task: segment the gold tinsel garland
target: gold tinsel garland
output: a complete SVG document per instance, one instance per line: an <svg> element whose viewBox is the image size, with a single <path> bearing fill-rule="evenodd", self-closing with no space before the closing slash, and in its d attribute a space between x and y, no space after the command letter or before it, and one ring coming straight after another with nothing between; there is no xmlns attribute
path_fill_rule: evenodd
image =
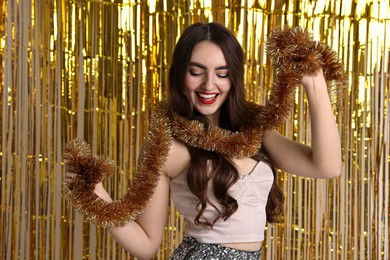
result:
<svg viewBox="0 0 390 260"><path fill-rule="evenodd" d="M275 70L275 78L268 101L265 106L250 104L250 112L253 116L253 121L242 127L241 131L233 132L218 128L207 128L198 121L192 121L174 114L169 114L167 103L161 103L152 115L148 138L145 143L143 153L137 167L137 173L133 179L132 184L122 198L109 204L94 194L94 185L112 175L115 166L113 162L107 159L92 155L87 143L79 140L73 140L64 147L63 156L70 170L78 174L74 182L64 184L64 196L70 203L90 221L105 227L115 227L122 226L135 219L143 210L145 206L152 197L162 169L169 151L172 138L176 138L191 146L228 155L232 157L247 157L255 155L260 150L263 131L274 129L286 118L293 105L295 89L303 75L314 75L319 69L323 68L325 78L328 83L332 81L336 84L328 84L330 93L334 92L330 86L336 86L338 102L340 106L347 81L342 65L333 51L327 46L312 39L308 33L298 28L277 29L272 32L267 43L267 50Z"/></svg>

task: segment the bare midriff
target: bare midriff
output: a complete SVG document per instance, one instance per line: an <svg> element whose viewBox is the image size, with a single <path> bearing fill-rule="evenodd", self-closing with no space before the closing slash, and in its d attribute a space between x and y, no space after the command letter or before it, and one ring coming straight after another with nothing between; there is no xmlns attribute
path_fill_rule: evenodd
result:
<svg viewBox="0 0 390 260"><path fill-rule="evenodd" d="M245 251L257 251L261 249L262 243L263 242L252 242L250 243L232 243L220 244L221 246L226 247L232 248Z"/></svg>

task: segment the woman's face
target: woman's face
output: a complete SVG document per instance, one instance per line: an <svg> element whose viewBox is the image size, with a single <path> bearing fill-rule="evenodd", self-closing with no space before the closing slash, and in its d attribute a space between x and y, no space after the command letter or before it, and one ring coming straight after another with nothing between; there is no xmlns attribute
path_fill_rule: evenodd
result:
<svg viewBox="0 0 390 260"><path fill-rule="evenodd" d="M222 105L227 99L231 86L231 82L227 65L224 55L219 46L214 43L207 41L203 41L197 44L196 44L192 52L189 65L185 76L184 83L185 91L189 97L194 108L208 119L210 124L213 125L218 126L220 110Z"/></svg>

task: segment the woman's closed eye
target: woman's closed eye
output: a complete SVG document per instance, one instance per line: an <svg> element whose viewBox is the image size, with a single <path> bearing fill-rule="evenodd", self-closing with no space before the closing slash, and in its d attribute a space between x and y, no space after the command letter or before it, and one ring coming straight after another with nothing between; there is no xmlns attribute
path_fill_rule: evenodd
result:
<svg viewBox="0 0 390 260"><path fill-rule="evenodd" d="M201 70L196 70L190 69L189 71L190 75L195 76L199 76L203 75L204 72Z"/></svg>
<svg viewBox="0 0 390 260"><path fill-rule="evenodd" d="M215 75L217 75L217 77L222 78L228 78L229 76L229 75L228 71L224 71L222 72L223 71L219 72Z"/></svg>
<svg viewBox="0 0 390 260"><path fill-rule="evenodd" d="M193 70L189 70L190 75L195 76L200 76L204 75L204 72L202 71ZM229 77L229 73L227 72L220 72L216 73L216 75L218 78L227 78Z"/></svg>

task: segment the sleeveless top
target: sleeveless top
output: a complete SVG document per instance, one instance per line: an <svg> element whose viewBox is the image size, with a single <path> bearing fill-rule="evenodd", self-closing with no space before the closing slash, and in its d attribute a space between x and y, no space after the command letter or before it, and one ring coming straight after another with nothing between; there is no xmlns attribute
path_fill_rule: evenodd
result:
<svg viewBox="0 0 390 260"><path fill-rule="evenodd" d="M184 215L187 227L186 236L195 238L199 243L236 243L259 242L264 240L264 231L266 224L266 207L268 196L272 186L274 178L272 170L266 163L259 161L253 169L248 175L241 175L237 182L229 189L229 194L238 201L238 209L227 220L219 219L214 223L213 227L206 227L195 224L194 220L198 212L196 207L199 200L190 190L187 183L187 173L185 172L170 180L170 185L171 195L175 206L181 215ZM216 209L208 204L201 218L206 219L211 223L213 222L218 213ZM207 195L210 201L216 206L220 205L214 197L211 180L208 187Z"/></svg>

